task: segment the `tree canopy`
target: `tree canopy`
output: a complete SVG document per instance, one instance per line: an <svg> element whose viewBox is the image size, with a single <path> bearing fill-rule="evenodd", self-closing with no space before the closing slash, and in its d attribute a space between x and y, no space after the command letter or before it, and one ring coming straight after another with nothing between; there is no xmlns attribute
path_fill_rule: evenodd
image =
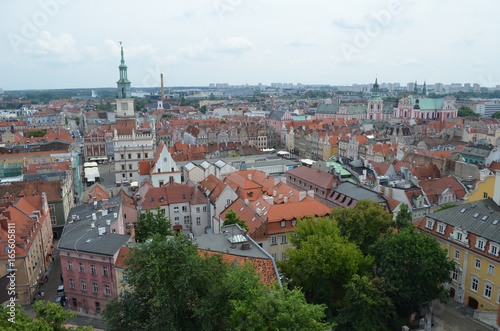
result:
<svg viewBox="0 0 500 331"><path fill-rule="evenodd" d="M407 227L411 225L413 220L412 213L409 209L409 206L406 204L401 204L400 209L395 219L395 227L399 229L402 229Z"/></svg>
<svg viewBox="0 0 500 331"><path fill-rule="evenodd" d="M374 246L372 252L376 262L376 274L385 278L389 284L395 288L395 292L390 296L392 301L398 309L399 314L408 314L420 305L435 299L448 300L447 291L441 284L451 281L450 275L454 267L454 263L447 258L446 250L439 247L436 239L416 231L414 227L410 226L396 233L392 233L386 237L380 238Z"/></svg>
<svg viewBox="0 0 500 331"><path fill-rule="evenodd" d="M328 305L327 316L331 321L345 292L344 287L356 274L368 275L373 262L372 258L364 255L360 249L353 243L342 237L335 221L325 218L318 218L317 220L307 219L299 221L294 231L296 236L289 236L291 242L295 247L289 247L285 249L287 259L278 263L284 276L290 280L292 286L303 289L310 302Z"/></svg>
<svg viewBox="0 0 500 331"><path fill-rule="evenodd" d="M241 228L246 230L247 232L249 229L247 225L246 226L246 221L241 219L234 211L230 209L227 213L226 212L224 223L223 221L223 226L225 226L233 224L238 224Z"/></svg>
<svg viewBox="0 0 500 331"><path fill-rule="evenodd" d="M0 310L0 329L8 331L19 330L59 331L66 330L91 331L93 328L89 326L88 327L80 326L75 328L71 327L65 327L66 319L76 317L76 314L72 312L64 310L61 305L46 301L35 301L34 310L36 313L36 319L33 319L26 314L17 304L15 307L15 317L13 317L8 313L11 312L10 307L3 306ZM8 320L14 318L10 321Z"/></svg>
<svg viewBox="0 0 500 331"><path fill-rule="evenodd" d="M337 221L341 236L346 236L349 240L359 246L362 252L367 254L369 247L375 243L382 234L386 233L390 230L392 222L392 217L383 207L374 201L366 199L357 201L355 208L336 208L332 210L331 217Z"/></svg>
<svg viewBox="0 0 500 331"><path fill-rule="evenodd" d="M331 326L322 322L324 306L310 306L294 292L267 286L260 282L260 278L252 265L236 266L223 260L222 256L218 254L198 253L197 248L187 239L180 236L166 238L156 234L151 241L134 246L131 250L130 257L126 259L125 278L130 289L109 303L103 311L103 316L109 330L263 330L289 329L291 321L301 329L326 330Z"/></svg>
<svg viewBox="0 0 500 331"><path fill-rule="evenodd" d="M473 111L470 107L466 106L461 106L458 108L457 115L459 117L480 117L480 114L477 113Z"/></svg>
<svg viewBox="0 0 500 331"><path fill-rule="evenodd" d="M492 116L493 117L491 118L500 119L500 112L495 112Z"/></svg>
<svg viewBox="0 0 500 331"><path fill-rule="evenodd" d="M135 231L135 239L139 242L143 242L150 238L155 234L159 234L163 236L168 236L173 234L171 230L172 226L171 222L166 216L166 212L158 205L154 213L148 209L141 213L139 217Z"/></svg>
<svg viewBox="0 0 500 331"><path fill-rule="evenodd" d="M29 131L28 136L29 137L44 137L46 133L46 131L41 129L37 130L35 130Z"/></svg>

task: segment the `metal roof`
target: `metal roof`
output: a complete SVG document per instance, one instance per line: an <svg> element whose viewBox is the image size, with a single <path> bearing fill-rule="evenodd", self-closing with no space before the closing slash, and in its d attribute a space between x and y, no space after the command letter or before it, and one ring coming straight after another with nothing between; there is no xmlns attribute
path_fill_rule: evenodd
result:
<svg viewBox="0 0 500 331"><path fill-rule="evenodd" d="M500 225L497 224L500 219L500 208L490 197L489 199L481 200L468 203L430 214L427 217L454 227L456 227L489 240L500 242Z"/></svg>

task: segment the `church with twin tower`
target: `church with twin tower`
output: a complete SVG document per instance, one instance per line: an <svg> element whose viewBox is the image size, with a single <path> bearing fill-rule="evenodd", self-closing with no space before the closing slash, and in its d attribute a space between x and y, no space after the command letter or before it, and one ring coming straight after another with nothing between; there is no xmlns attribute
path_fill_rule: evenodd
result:
<svg viewBox="0 0 500 331"><path fill-rule="evenodd" d="M117 95L116 104L117 108L116 115L116 122L114 136L115 179L117 184L132 183L133 181L138 182L139 178L139 162L144 161L153 160L155 152L155 130L154 119L141 127L138 121L137 115L134 110L134 100L131 95L131 83L127 77L127 65L125 64L123 46L121 46L121 62L119 66L119 72L120 76L117 82Z"/></svg>

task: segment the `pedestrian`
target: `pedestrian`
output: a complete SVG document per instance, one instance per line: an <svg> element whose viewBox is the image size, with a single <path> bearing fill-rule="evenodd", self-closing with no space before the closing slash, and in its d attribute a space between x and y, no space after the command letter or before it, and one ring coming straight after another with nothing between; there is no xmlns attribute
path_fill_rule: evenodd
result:
<svg viewBox="0 0 500 331"><path fill-rule="evenodd" d="M43 301L44 297L44 293L42 290L41 294L41 298Z"/></svg>
<svg viewBox="0 0 500 331"><path fill-rule="evenodd" d="M48 276L46 274L45 276L45 280L47 283L48 279Z"/></svg>

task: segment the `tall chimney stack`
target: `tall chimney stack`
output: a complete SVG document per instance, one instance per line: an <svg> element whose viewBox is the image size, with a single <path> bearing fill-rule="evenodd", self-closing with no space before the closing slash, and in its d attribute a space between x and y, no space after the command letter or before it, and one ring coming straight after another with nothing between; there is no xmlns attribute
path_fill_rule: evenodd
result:
<svg viewBox="0 0 500 331"><path fill-rule="evenodd" d="M164 92L163 74L161 72L161 95L162 101L165 99Z"/></svg>

